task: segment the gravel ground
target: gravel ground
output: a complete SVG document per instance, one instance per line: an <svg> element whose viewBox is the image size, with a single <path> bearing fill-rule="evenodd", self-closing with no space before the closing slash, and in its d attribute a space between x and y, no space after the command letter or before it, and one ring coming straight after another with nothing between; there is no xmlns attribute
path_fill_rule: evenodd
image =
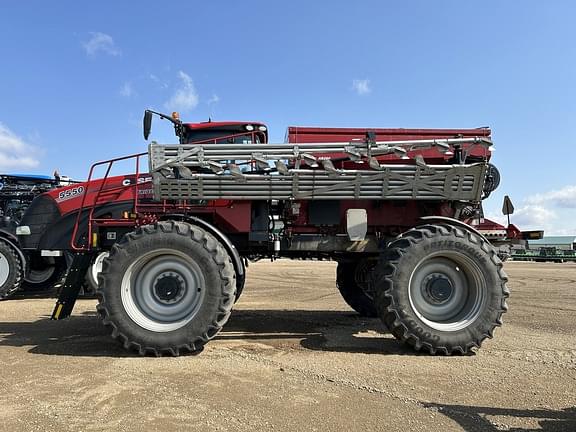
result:
<svg viewBox="0 0 576 432"><path fill-rule="evenodd" d="M506 263L512 295L504 327L473 356L435 357L415 353L398 344L376 319L361 319L344 304L334 286L335 266L332 262L260 262L250 266L246 290L224 331L199 355L176 358L140 358L126 352L109 338L94 312L96 300L79 300L73 316L64 322L48 321L54 300L42 298L10 300L0 303L0 431L88 431L93 430L150 431L184 430L227 431L281 430L292 431L408 431L532 431L576 431L576 264Z"/></svg>

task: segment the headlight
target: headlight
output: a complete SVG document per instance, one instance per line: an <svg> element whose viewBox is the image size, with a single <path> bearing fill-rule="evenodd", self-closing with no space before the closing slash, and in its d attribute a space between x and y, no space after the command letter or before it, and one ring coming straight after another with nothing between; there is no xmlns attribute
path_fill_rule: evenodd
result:
<svg viewBox="0 0 576 432"><path fill-rule="evenodd" d="M20 226L16 227L16 234L19 235L31 235L31 231L29 226L27 226L23 225L25 226Z"/></svg>

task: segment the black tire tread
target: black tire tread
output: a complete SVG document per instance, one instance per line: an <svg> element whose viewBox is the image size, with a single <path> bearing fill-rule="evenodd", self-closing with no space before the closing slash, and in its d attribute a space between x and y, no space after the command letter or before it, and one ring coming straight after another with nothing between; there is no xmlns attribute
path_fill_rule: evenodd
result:
<svg viewBox="0 0 576 432"><path fill-rule="evenodd" d="M141 356L147 355L158 356L177 356L188 353L197 353L202 351L204 345L220 331L229 318L236 295L236 287L234 267L230 258L223 247L213 236L201 228L184 222L162 221L152 225L146 225L131 233L124 236L122 240L114 245L110 252L110 256L103 261L103 268L98 278L99 282L96 294L98 301L97 310L101 317L104 325L110 329L112 338L116 339L123 345L125 349L137 352ZM202 245L204 249L210 253L219 270L221 283L221 299L218 313L207 330L195 340L181 345L162 348L142 345L132 340L125 334L121 332L117 326L110 318L106 296L102 286L102 281L110 272L110 261L133 241L145 236L155 233L159 230L166 233L175 232L180 235L189 237L194 241Z"/></svg>
<svg viewBox="0 0 576 432"><path fill-rule="evenodd" d="M363 292L361 288L356 284L354 273L359 262L339 262L337 267L336 276L336 285L342 297L347 304L361 316L373 318L378 316L378 313L374 304L373 300L369 299Z"/></svg>
<svg viewBox="0 0 576 432"><path fill-rule="evenodd" d="M378 277L383 282L384 290L378 293L377 300L385 311L381 316L383 321L394 336L399 340L409 345L417 351L426 350L431 354L442 354L446 355L459 354L468 354L480 347L486 338L492 338L494 329L502 324L502 316L508 309L507 299L511 293L506 284L509 278L503 269L503 263L499 258L495 249L490 245L488 241L467 230L447 224L440 224L436 225L426 225L414 228L404 233L390 244L384 254L382 263L378 266L380 273ZM492 263L496 268L502 292L500 308L491 328L481 334L477 334L474 340L465 345L437 346L422 340L415 332L411 332L408 327L402 320L398 310L398 305L394 304L393 297L390 293L393 288L393 282L392 278L398 270L399 260L404 254L408 253L411 246L419 243L425 238L431 238L437 236L450 236L453 235L461 238L473 244L477 244L482 250L488 254Z"/></svg>

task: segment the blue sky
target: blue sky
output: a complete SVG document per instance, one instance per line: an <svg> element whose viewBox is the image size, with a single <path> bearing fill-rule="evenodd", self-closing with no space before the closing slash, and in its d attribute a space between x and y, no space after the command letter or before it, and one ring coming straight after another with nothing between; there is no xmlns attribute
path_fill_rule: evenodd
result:
<svg viewBox="0 0 576 432"><path fill-rule="evenodd" d="M325 1L115 2L32 2L1 2L0 6L0 171L50 173L57 167L61 173L82 179L94 161L146 150L141 131L141 116L146 107L168 112L178 108L184 120L258 120L268 123L273 141L282 142L287 125L383 127L492 127L496 149L494 161L504 177L500 187L485 204L488 215L499 215L503 194L510 195L518 209L512 220L523 228L544 228L549 233L576 234L576 10L576 2L496 1L472 2L450 1L376 1L354 2ZM152 137L165 143L173 139L168 122L155 122Z"/></svg>

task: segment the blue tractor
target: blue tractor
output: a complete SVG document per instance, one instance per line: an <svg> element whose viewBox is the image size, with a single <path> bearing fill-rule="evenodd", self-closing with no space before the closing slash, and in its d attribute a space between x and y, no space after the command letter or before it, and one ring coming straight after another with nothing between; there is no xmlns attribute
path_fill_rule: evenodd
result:
<svg viewBox="0 0 576 432"><path fill-rule="evenodd" d="M65 258L61 256L44 256L39 252L24 254L20 249L16 233L16 229L24 213L34 198L40 194L69 183L69 179L60 177L56 172L54 177L39 175L17 174L0 174L0 299L6 299L20 289L27 291L38 291L53 287L55 283L61 279L67 268Z"/></svg>

